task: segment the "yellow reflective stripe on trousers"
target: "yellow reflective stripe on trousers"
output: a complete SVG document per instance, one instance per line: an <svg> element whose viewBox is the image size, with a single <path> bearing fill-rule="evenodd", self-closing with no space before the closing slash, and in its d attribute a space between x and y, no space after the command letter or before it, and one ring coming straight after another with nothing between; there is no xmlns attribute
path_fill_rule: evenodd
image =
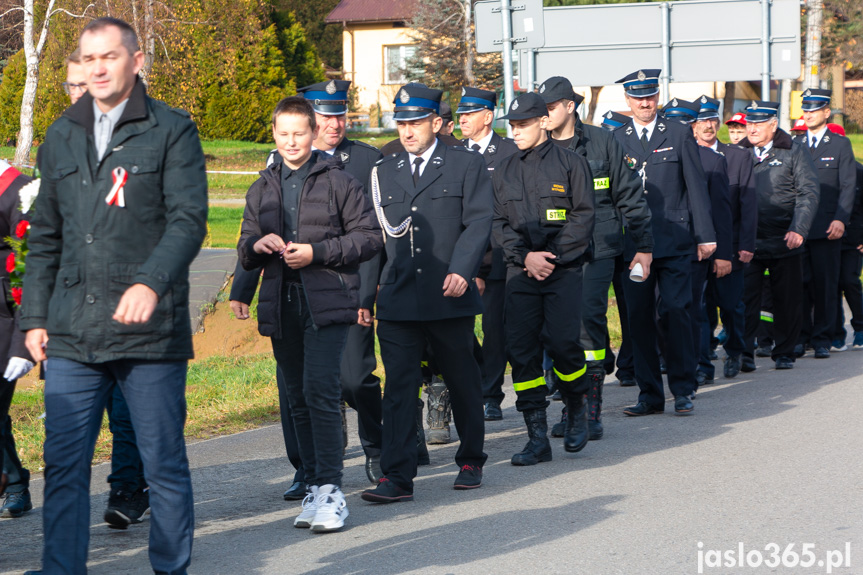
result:
<svg viewBox="0 0 863 575"><path fill-rule="evenodd" d="M553 368L555 372L562 381L571 382L584 375L586 371L586 365L578 371L572 374L563 374L555 368Z"/></svg>
<svg viewBox="0 0 863 575"><path fill-rule="evenodd" d="M515 391L521 391L538 387L547 385L546 384L544 377L538 377L536 379L524 382L514 382L513 387Z"/></svg>
<svg viewBox="0 0 863 575"><path fill-rule="evenodd" d="M588 361L603 361L606 356L606 349L600 350L585 350L585 359Z"/></svg>

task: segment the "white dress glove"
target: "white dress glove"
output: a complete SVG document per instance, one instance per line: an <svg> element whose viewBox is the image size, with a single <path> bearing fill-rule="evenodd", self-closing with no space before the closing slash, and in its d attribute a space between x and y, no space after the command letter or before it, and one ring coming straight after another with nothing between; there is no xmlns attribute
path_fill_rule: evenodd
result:
<svg viewBox="0 0 863 575"><path fill-rule="evenodd" d="M35 364L26 359L18 357L11 357L8 363L3 377L8 381L14 381L28 373L33 368Z"/></svg>

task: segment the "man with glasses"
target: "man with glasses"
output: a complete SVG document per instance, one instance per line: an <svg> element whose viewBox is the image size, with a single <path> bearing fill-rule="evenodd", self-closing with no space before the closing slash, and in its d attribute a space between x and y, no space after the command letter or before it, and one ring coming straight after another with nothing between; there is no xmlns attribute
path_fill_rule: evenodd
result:
<svg viewBox="0 0 863 575"><path fill-rule="evenodd" d="M62 84L65 91L69 96L73 106L83 94L87 92L86 76L80 58L80 51L77 49L66 58L67 70L66 81Z"/></svg>

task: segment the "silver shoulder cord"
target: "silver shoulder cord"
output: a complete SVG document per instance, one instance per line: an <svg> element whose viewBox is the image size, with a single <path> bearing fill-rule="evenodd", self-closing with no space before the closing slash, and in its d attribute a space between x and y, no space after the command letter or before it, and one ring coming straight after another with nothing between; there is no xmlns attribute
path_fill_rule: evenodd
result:
<svg viewBox="0 0 863 575"><path fill-rule="evenodd" d="M409 215L402 223L395 227L392 226L387 219L381 204L381 194L377 170L377 166L374 166L371 175L372 199L376 215L383 232L384 241L386 244L386 237L400 238L410 231L411 254L413 258L413 229L411 223L413 219Z"/></svg>

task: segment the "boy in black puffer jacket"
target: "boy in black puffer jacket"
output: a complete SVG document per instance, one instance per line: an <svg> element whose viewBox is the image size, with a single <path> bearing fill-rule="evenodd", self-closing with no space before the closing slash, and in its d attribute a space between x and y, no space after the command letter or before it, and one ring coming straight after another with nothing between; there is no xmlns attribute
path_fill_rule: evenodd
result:
<svg viewBox="0 0 863 575"><path fill-rule="evenodd" d="M341 431L339 365L349 324L371 325L372 317L360 313L358 264L373 257L383 246L383 237L361 183L344 171L341 162L311 149L318 130L312 106L301 96L281 100L273 113L273 134L282 161L269 166L249 189L238 248L239 259L246 270L264 267L258 310L260 334L271 337L275 358L285 377L287 391L309 490L294 526L310 528L314 531L340 530L349 513L341 490L343 441Z"/></svg>

